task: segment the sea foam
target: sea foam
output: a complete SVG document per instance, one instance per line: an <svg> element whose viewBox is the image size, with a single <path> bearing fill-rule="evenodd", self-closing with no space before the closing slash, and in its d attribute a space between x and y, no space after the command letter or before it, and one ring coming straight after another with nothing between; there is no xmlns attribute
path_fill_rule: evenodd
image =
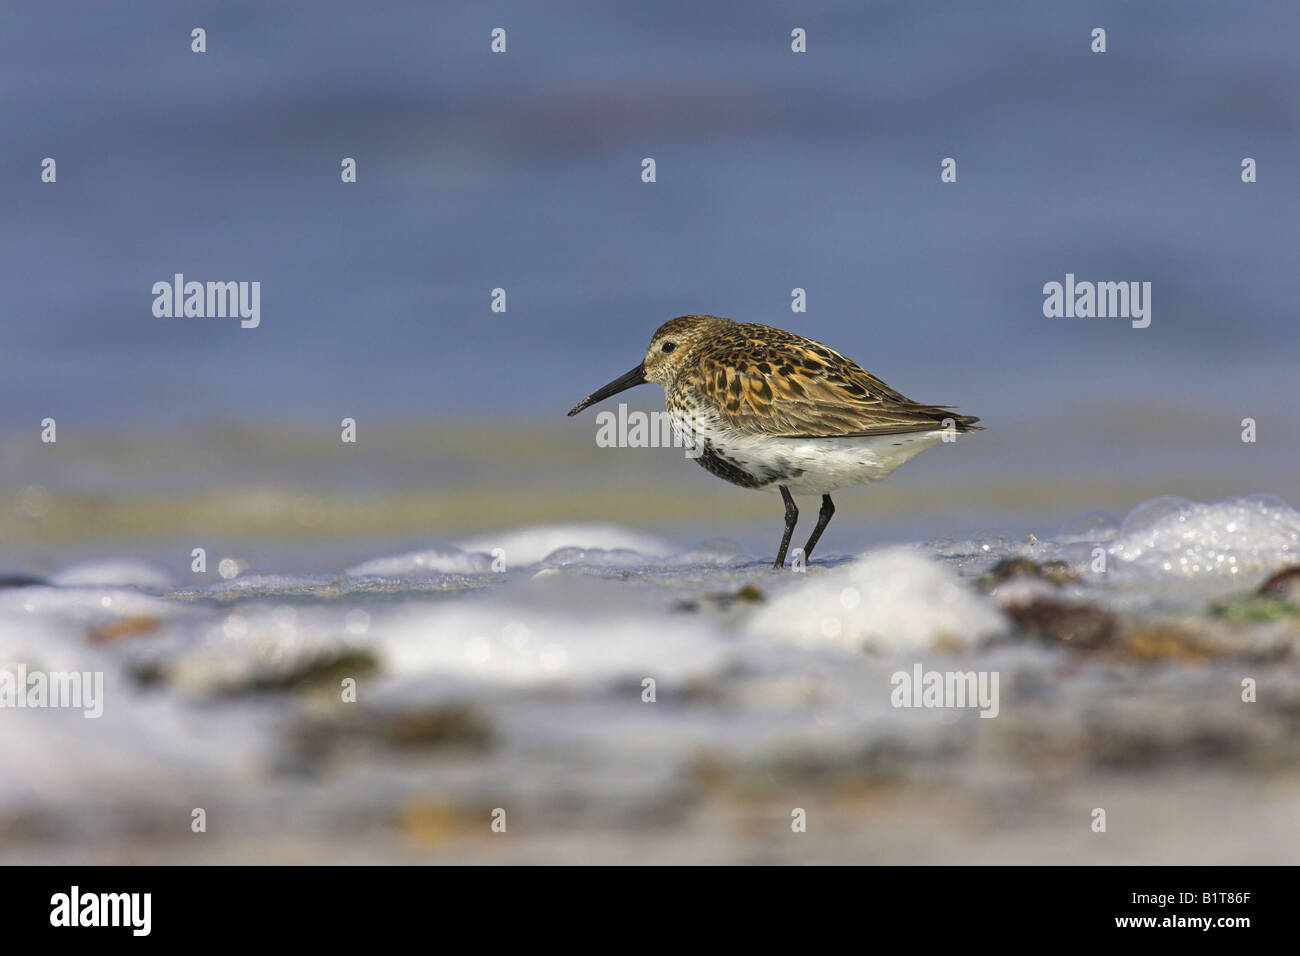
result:
<svg viewBox="0 0 1300 956"><path fill-rule="evenodd" d="M829 646L849 650L898 651L970 648L980 637L1005 632L1008 623L992 601L974 592L950 570L913 549L900 547L868 552L851 563L821 572L778 596L756 613L750 624L755 632L809 646Z"/></svg>
<svg viewBox="0 0 1300 956"><path fill-rule="evenodd" d="M1156 576L1171 574L1176 576L1233 575L1271 570L1300 561L1300 513L1281 500L1267 495L1226 499L1206 504L1175 497L1159 497L1137 506L1126 517L1117 535L1108 544L1108 553L1119 561L1122 569Z"/></svg>

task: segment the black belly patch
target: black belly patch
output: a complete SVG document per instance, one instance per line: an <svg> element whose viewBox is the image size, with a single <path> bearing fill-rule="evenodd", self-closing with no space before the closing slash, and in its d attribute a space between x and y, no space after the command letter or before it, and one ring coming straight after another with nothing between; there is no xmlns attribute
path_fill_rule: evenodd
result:
<svg viewBox="0 0 1300 956"><path fill-rule="evenodd" d="M754 466L755 471L751 472L726 456L724 450L715 447L711 441L704 440L702 454L696 459L700 465L714 475L739 486L749 488L761 488L774 483L781 483L804 475L804 470L792 466L783 460L771 465Z"/></svg>

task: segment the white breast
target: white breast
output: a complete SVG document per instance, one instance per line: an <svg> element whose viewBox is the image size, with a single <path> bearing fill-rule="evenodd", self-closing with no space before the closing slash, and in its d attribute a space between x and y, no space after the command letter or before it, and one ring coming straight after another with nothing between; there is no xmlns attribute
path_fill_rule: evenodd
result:
<svg viewBox="0 0 1300 956"><path fill-rule="evenodd" d="M775 492L784 484L794 495L822 495L846 487L880 480L908 460L941 440L944 432L940 430L892 435L836 438L776 438L729 429L716 421L709 421L698 415L679 421L685 435L695 434L697 443L707 443L714 453L754 478L758 488Z"/></svg>

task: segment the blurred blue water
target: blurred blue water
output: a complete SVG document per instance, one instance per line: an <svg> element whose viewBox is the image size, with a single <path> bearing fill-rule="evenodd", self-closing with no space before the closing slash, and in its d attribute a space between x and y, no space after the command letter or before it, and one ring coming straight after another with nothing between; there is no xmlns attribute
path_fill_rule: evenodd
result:
<svg viewBox="0 0 1300 956"><path fill-rule="evenodd" d="M5 426L27 429L44 415L118 424L160 421L549 416L634 363L662 319L699 310L787 326L832 344L917 399L956 403L1010 430L1100 402L1203 406L1232 426L1243 415L1265 416L1294 393L1295 336L1300 8L1287 4L778 4L219 3L8 4L0 15L0 401ZM1145 331L1118 320L1044 319L1041 286L1070 272L1087 279L1152 281L1155 319ZM261 281L262 327L243 331L234 320L155 319L150 286L178 271L193 279ZM358 159L359 183L339 183L341 157ZM790 53L791 27L808 29L809 53ZM508 29L508 54L489 53L489 31ZM939 183L940 159L958 159L958 183ZM1109 53L1089 52L1092 27L1107 28ZM1259 183L1240 182L1241 157L1259 161ZM39 182L42 157L57 158L58 184ZM208 53L190 53L190 28L206 27ZM808 314L790 313L790 290L807 288ZM639 181L643 156L657 159L658 183ZM508 313L490 312L489 292L507 289Z"/></svg>

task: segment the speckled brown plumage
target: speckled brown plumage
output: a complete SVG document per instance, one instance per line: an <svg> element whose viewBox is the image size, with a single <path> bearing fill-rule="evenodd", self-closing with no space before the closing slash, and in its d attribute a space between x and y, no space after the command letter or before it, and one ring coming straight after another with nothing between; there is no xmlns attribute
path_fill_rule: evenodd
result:
<svg viewBox="0 0 1300 956"><path fill-rule="evenodd" d="M908 399L846 357L819 342L776 328L707 316L685 316L663 323L652 339L651 353L656 341L685 340L686 353L677 361L676 373L666 386L668 409L705 405L717 411L727 425L745 431L783 438L872 436L934 430L950 419L958 432L978 429L976 417L955 414L949 407L923 404Z"/></svg>

